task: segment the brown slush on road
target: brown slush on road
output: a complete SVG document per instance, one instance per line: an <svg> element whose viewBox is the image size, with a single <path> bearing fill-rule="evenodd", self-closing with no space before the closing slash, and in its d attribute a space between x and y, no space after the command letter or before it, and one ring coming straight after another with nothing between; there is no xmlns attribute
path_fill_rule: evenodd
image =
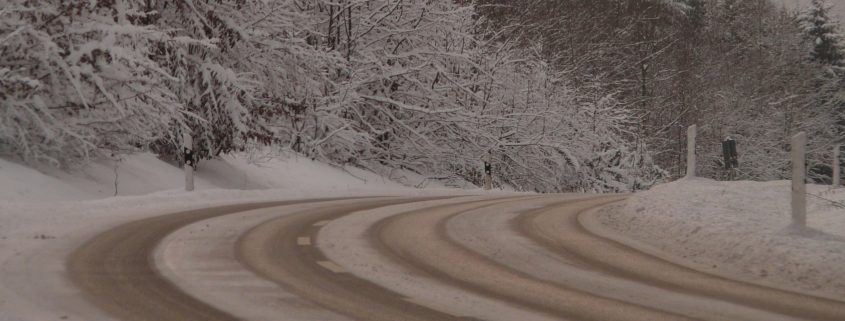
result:
<svg viewBox="0 0 845 321"><path fill-rule="evenodd" d="M483 294L567 320L692 320L687 317L590 294L541 280L512 269L452 242L445 231L445 223L451 218L466 212L502 204L503 200L485 200L424 209L393 216L381 221L374 231L374 236L389 253L385 253L452 284L471 289ZM613 198L607 198L599 201L608 202ZM576 203L576 199L566 203ZM516 202L521 199L509 199Z"/></svg>
<svg viewBox="0 0 845 321"><path fill-rule="evenodd" d="M70 279L81 289L84 296L95 305L120 320L180 321L187 320L240 320L236 316L216 308L187 294L166 278L155 268L154 250L164 238L179 229L196 222L220 216L264 208L331 201L336 199L315 200L245 204L194 210L148 218L120 225L94 237L72 253L67 262L67 269ZM334 204L288 214L260 225L244 235L238 245L238 255L248 268L301 296L334 311L359 319L374 320L465 320L408 302L399 295L381 287L348 274L329 271L319 263L325 263L323 255L316 247L299 245L297 240L304 235L313 238L312 234L320 229L314 223L347 215L353 212L385 206L444 198L378 198L374 197L346 204Z"/></svg>
<svg viewBox="0 0 845 321"><path fill-rule="evenodd" d="M329 309L357 320L384 321L472 320L451 315L412 303L400 295L375 284L345 272L339 266L335 268L324 266L328 261L316 246L302 246L296 243L298 238L307 237L314 239L319 228L319 222L333 219L359 211L368 210L391 205L437 199L441 198L417 198L410 199L371 201L348 205L341 205L305 211L281 217L259 225L242 236L237 245L237 254L240 261L259 275L277 283L291 292Z"/></svg>
<svg viewBox="0 0 845 321"><path fill-rule="evenodd" d="M596 234L587 229L583 223L601 207L592 200L586 200L581 206L563 205L550 207L546 210L523 216L518 221L519 228L523 234L560 256L574 257L594 269L608 274L661 288L666 290L712 298L803 320L825 320L838 321L845 320L845 302L760 285L738 279L730 279L676 264L621 243Z"/></svg>
<svg viewBox="0 0 845 321"><path fill-rule="evenodd" d="M118 226L98 235L84 244L69 256L66 267L70 278L88 300L103 310L121 320L148 320L152 321L175 320L238 320L237 318L202 302L185 293L161 275L154 266L153 253L157 245L169 234L183 227L195 222L219 216L262 208L326 201L331 199L321 199L247 204L226 206L188 211L149 218L131 222Z"/></svg>

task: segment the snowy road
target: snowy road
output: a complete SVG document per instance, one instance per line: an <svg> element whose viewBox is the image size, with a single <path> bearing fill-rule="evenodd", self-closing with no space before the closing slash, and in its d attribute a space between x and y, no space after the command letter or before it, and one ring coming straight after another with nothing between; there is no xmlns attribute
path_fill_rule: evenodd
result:
<svg viewBox="0 0 845 321"><path fill-rule="evenodd" d="M89 302L113 318L123 320L539 320L842 320L845 316L845 303L766 287L697 272L601 236L604 232L591 216L603 206L624 199L617 195L533 195L494 198L488 197L413 198L389 197L279 202L219 207L160 216L122 224L92 238L68 257L67 273Z"/></svg>

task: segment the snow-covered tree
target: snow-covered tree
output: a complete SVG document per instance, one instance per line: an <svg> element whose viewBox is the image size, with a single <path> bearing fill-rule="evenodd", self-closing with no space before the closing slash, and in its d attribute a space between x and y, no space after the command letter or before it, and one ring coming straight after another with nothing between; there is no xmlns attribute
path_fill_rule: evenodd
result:
<svg viewBox="0 0 845 321"><path fill-rule="evenodd" d="M802 28L809 39L813 42L814 46L811 55L812 60L829 65L841 66L845 57L845 49L843 41L845 41L839 30L839 23L831 17L831 10L834 6L827 0L812 0L811 5L803 12L799 18Z"/></svg>
<svg viewBox="0 0 845 321"><path fill-rule="evenodd" d="M47 1L12 1L0 13L16 19L0 19L0 48L7 54L0 58L0 84L5 89L0 96L7 108L0 112L2 152L43 160L68 155L66 148L77 149L81 155L109 150L120 152L150 147L164 156L178 156L182 131L191 131L200 158L240 150L253 143L282 145L316 159L373 168L402 168L435 178L456 177L480 183L483 160L493 162L497 184L538 191L625 191L648 186L664 174L651 163L646 141L637 139L634 114L626 106L624 82L606 82L608 68L590 64L604 58L625 56L608 51L608 44L586 44L592 35L582 34L564 39L581 41L573 52L585 58L554 54L562 43L552 37L534 37L511 27L496 29L469 1L335 0L219 0L157 1L135 0L57 4ZM601 32L602 39L610 39L623 33ZM617 3L602 1L603 8L614 9ZM58 47L47 59L39 56ZM52 110L40 106L72 106ZM602 25L592 22L585 30Z"/></svg>
<svg viewBox="0 0 845 321"><path fill-rule="evenodd" d="M175 81L175 76L151 59L157 43L178 41L160 29L143 23L153 12L145 10L144 1L125 0L89 2L23 1L5 0L0 2L0 117L0 153L16 155L26 160L45 161L58 165L70 165L104 152L120 152L141 148L161 135L168 123L182 120L182 114L177 95L160 84Z"/></svg>
<svg viewBox="0 0 845 321"><path fill-rule="evenodd" d="M176 94L187 116L183 122L173 122L166 138L158 141L155 149L163 154L178 155L183 131L190 131L194 137L195 150L198 157L207 158L242 149L246 140L256 137L268 140L266 130L256 116L255 92L260 84L255 78L255 73L243 65L253 52L254 47L250 40L252 30L246 28L266 14L267 4L263 1L221 0L209 1L145 1L145 10L157 13L145 22L169 32L174 41L163 41L154 46L153 59L178 80L166 83L168 88Z"/></svg>

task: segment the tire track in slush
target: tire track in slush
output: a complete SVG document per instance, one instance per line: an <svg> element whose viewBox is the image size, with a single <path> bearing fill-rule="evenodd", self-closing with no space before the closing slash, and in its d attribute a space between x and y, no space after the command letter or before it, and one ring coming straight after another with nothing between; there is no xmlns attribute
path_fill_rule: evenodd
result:
<svg viewBox="0 0 845 321"><path fill-rule="evenodd" d="M814 320L845 320L845 303L824 298L778 289L771 288L736 279L730 279L685 267L646 253L624 244L608 239L590 231L584 224L588 217L596 212L602 206L590 206L574 210L562 205L520 217L517 224L524 234L549 250L563 256L574 257L596 269L612 275L676 292L691 294L734 303L791 317Z"/></svg>
<svg viewBox="0 0 845 321"><path fill-rule="evenodd" d="M424 209L393 216L383 220L374 227L375 242L381 243L380 247L388 250L387 255L395 256L398 261L403 261L434 276L485 295L498 298L566 319L587 320L694 320L688 317L599 296L543 281L505 266L454 243L446 234L444 224L450 218L463 213L501 204L503 200L490 200L455 204Z"/></svg>
<svg viewBox="0 0 845 321"><path fill-rule="evenodd" d="M544 281L609 298L699 319L719 321L751 320L764 321L786 321L795 319L778 314L697 295L663 289L650 284L612 275L566 252L551 251L526 236L520 228L519 219L525 216L552 210L559 216L571 211L579 211L615 201L606 197L553 198L528 201L461 213L448 218L443 224L446 229L445 233L456 245L461 246L506 266L533 276Z"/></svg>
<svg viewBox="0 0 845 321"><path fill-rule="evenodd" d="M195 222L219 216L261 208L309 203L330 200L330 199L245 204L225 206L193 210L149 218L122 224L94 237L75 250L67 259L66 268L70 280L80 289L87 300L106 312L122 320L198 320L221 321L238 320L235 316L208 305L184 292L166 278L156 269L153 254L157 245L170 233Z"/></svg>
<svg viewBox="0 0 845 321"><path fill-rule="evenodd" d="M361 320L384 321L407 320L473 320L471 319L452 315L432 309L368 281L347 273L346 270L326 258L317 247L302 245L298 240L309 235L313 235L328 221L355 212L386 206L434 199L418 198L417 199L383 200L351 205L329 207L306 211L274 219L257 226L246 233L240 238L236 246L239 261L259 275L278 284L288 290L333 311Z"/></svg>
<svg viewBox="0 0 845 321"><path fill-rule="evenodd" d="M462 214L524 200L532 197L512 197L498 199L468 200L403 211L401 205L396 208L397 213L374 221L365 237L380 253L396 263L462 289L533 311L566 319L589 320L685 320L689 317L567 287L564 283L548 282L473 251L449 237L446 223ZM382 286L350 273L342 265L326 258L317 245L317 232L338 218L362 211L449 197L424 198L360 198L360 202L327 204L277 217L253 227L237 239L234 256L245 268L297 295L325 308L359 320L380 321L409 320L474 320L440 311L417 299L405 297ZM188 211L125 223L96 236L71 253L66 265L69 277L92 303L121 320L237 320L236 316L209 305L181 290L156 270L153 252L166 236L183 227L210 218L262 208L338 200L342 198L233 205ZM578 262L577 266L676 292L690 293L793 316L825 320L843 320L845 303L813 297L722 278L673 264L590 232L582 222L594 209L621 197L617 196L594 196L546 205L543 209L521 212L514 222L513 228L550 252ZM533 196L539 198L561 196Z"/></svg>

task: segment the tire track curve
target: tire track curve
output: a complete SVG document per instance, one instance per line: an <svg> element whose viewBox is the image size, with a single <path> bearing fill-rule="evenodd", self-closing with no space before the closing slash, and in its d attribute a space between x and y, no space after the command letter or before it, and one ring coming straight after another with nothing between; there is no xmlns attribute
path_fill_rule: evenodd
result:
<svg viewBox="0 0 845 321"><path fill-rule="evenodd" d="M290 210L262 223L259 217L243 225L244 234L232 236L229 243L215 248L234 247L231 260L240 264L244 269L324 308L358 320L377 321L412 320L478 320L451 314L398 292L365 276L349 273L342 262L329 260L318 244L318 232L338 218L354 222L357 215L384 209L377 217L361 227L363 240L372 246L370 250L393 264L443 283L515 308L509 311L524 311L555 318L581 320L677 320L710 319L699 312L690 315L682 308L667 309L572 285L564 279L545 278L497 259L486 252L476 250L449 233L449 223L466 214L481 218L484 211L504 210L521 203L538 205L527 210L515 212L506 233L487 232L486 238L519 235L543 251L532 254L554 256L571 269L581 269L672 293L730 303L790 317L817 320L844 320L845 303L771 288L712 275L672 263L590 231L589 216L604 205L624 199L622 195L599 196L575 194L462 199L423 205L426 201L450 199L455 197L389 197L343 198L243 204L180 212L122 224L92 238L69 256L66 265L69 277L92 303L121 320L237 320L235 316L187 294L156 269L153 253L164 238L180 228L208 219L255 209L312 203L316 206ZM483 235L480 231L464 228L467 234ZM337 200L357 200L353 202L319 204Z"/></svg>
<svg viewBox="0 0 845 321"><path fill-rule="evenodd" d="M122 224L98 235L86 242L72 253L66 261L66 270L70 279L81 291L83 296L99 308L121 320L200 320L219 321L238 320L233 315L210 306L185 293L159 273L153 260L153 252L160 241L175 230L195 222L219 216L261 208L309 203L334 200L339 199L319 199L232 205L193 210L153 217Z"/></svg>
<svg viewBox="0 0 845 321"><path fill-rule="evenodd" d="M584 209L573 211L563 210L562 206L520 217L517 224L524 234L558 255L576 258L603 272L619 277L637 281L673 291L708 297L807 320L845 320L845 302L767 287L740 280L730 279L676 264L646 253L624 244L604 237L589 230L584 223L588 216L597 212L601 206L590 206Z"/></svg>
<svg viewBox="0 0 845 321"><path fill-rule="evenodd" d="M562 320L559 316L552 315L480 293L432 275L387 253L376 240L373 227L386 218L403 213L445 205L485 199L490 197L470 197L437 201L421 202L413 204L380 208L373 210L359 212L339 218L324 226L317 235L317 244L322 252L330 259L342 266L350 273L406 296L406 300L454 315L463 316L489 321L507 321L520 320L545 321Z"/></svg>
<svg viewBox="0 0 845 321"><path fill-rule="evenodd" d="M384 321L409 320L473 320L468 318L450 315L409 301L396 293L370 282L347 273L342 267L328 260L316 246L302 246L306 239L311 240L316 232L329 221L354 212L392 205L415 202L441 198L417 198L415 199L383 200L348 206L337 206L311 210L271 220L253 228L241 237L236 246L239 261L257 274L280 285L286 289L326 308L359 320Z"/></svg>
<svg viewBox="0 0 845 321"><path fill-rule="evenodd" d="M797 319L786 316L707 297L668 290L635 280L618 277L605 272L574 256L549 250L528 237L520 228L519 219L525 216L548 211L553 208L557 212L579 212L607 202L606 198L589 198L564 199L553 198L506 204L492 208L466 212L450 217L444 223L449 238L459 245L511 268L528 274L547 282L617 300L699 319L718 321L793 321Z"/></svg>
<svg viewBox="0 0 845 321"><path fill-rule="evenodd" d="M688 317L599 296L543 281L521 272L512 269L463 247L449 239L444 224L450 218L465 212L498 205L507 201L497 200L488 200L436 207L406 213L390 217L378 223L374 228L375 241L398 261L414 266L432 275L489 296L495 297L568 319L587 320L693 320Z"/></svg>

